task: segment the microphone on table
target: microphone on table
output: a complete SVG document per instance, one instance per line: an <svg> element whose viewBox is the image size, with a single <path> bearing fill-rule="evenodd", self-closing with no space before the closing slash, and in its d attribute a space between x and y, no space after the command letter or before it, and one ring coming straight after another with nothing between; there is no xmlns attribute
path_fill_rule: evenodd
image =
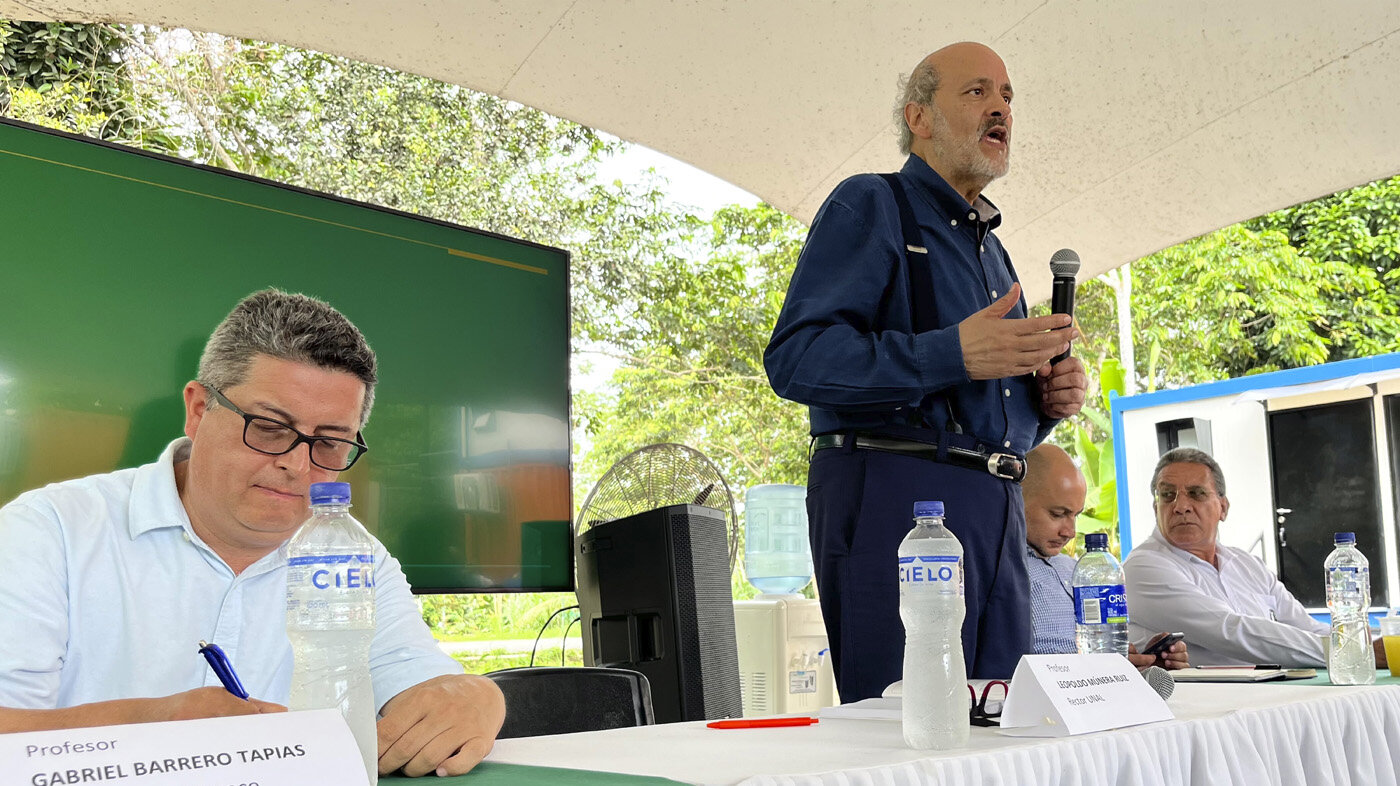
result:
<svg viewBox="0 0 1400 786"><path fill-rule="evenodd" d="M1175 686L1175 680L1168 671L1157 666L1149 666L1141 671L1142 676L1160 697L1165 700L1173 694Z"/></svg>
<svg viewBox="0 0 1400 786"><path fill-rule="evenodd" d="M1080 267L1080 259L1075 251L1065 248L1057 251L1053 254L1049 264L1052 276L1052 313L1073 315L1076 282L1075 277ZM1052 359L1052 365L1066 359L1070 353L1067 349Z"/></svg>

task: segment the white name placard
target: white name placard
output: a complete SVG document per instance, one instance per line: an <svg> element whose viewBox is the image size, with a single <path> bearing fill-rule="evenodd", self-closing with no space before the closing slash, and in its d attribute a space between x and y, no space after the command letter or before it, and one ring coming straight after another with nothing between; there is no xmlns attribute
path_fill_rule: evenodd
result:
<svg viewBox="0 0 1400 786"><path fill-rule="evenodd" d="M322 783L340 786L366 786L368 779L362 759L343 717L334 709L196 720L87 728L71 730L0 734L0 783L4 786L62 786L97 783L112 786L302 786Z"/></svg>
<svg viewBox="0 0 1400 786"><path fill-rule="evenodd" d="M1126 658L1115 654L1088 655L1026 655L1018 664L1002 712L1000 725L1003 733L1019 736L1067 736L1170 719L1174 717L1164 701Z"/></svg>

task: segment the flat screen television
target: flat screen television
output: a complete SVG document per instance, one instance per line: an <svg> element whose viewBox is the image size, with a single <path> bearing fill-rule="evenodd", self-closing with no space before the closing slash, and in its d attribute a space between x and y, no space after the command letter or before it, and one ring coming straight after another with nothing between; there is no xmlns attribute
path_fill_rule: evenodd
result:
<svg viewBox="0 0 1400 786"><path fill-rule="evenodd" d="M364 434L371 451L341 478L353 484L354 514L399 558L417 592L571 591L568 256L566 251L0 119L0 292L0 504L45 483L152 462L183 429L182 386L193 378L206 336L241 297L268 286L321 297L359 325L378 355L380 375L376 404Z"/></svg>

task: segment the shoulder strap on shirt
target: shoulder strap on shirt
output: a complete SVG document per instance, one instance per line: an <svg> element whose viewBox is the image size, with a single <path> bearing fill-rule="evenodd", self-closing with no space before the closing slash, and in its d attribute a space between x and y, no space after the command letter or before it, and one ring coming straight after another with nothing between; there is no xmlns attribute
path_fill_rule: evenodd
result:
<svg viewBox="0 0 1400 786"><path fill-rule="evenodd" d="M880 177L885 180L891 189L899 212L907 262L912 319L915 332L925 332L938 327L937 313L927 248L923 244L923 239L908 199L896 173L880 173Z"/></svg>
<svg viewBox="0 0 1400 786"><path fill-rule="evenodd" d="M880 177L889 185L899 211L902 235L904 241L911 309L911 323L915 332L925 332L938 328L936 297L931 274L931 263L922 236L905 191L896 173L879 173ZM953 413L951 400L945 395L930 394L918 407L911 410L909 419L912 426L924 426L923 413L930 397L942 400L947 411L947 430L959 433L963 432Z"/></svg>

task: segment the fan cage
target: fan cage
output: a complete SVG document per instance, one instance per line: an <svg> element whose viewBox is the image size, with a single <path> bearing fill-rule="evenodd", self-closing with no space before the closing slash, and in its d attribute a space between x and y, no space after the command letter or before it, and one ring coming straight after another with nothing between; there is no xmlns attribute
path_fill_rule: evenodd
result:
<svg viewBox="0 0 1400 786"><path fill-rule="evenodd" d="M669 505L690 504L718 509L725 517L730 571L735 567L739 540L737 514L733 494L716 465L700 451L678 443L659 443L640 448L625 456L613 465L594 486L583 503L574 526L575 538L593 526Z"/></svg>

